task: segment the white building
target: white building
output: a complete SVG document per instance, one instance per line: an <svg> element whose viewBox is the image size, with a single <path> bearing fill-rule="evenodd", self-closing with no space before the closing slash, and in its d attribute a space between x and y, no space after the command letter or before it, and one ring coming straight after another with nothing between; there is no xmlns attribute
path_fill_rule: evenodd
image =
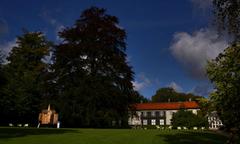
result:
<svg viewBox="0 0 240 144"><path fill-rule="evenodd" d="M129 118L129 122L128 120L129 125L135 126L140 125L171 125L171 121L173 114L174 113L181 109L183 109L191 111L195 114L197 114L197 111L200 110L199 107L198 103L194 101L187 101L185 102L177 102L157 103L139 103L134 105L134 106L136 113L137 114L132 114Z"/></svg>
<svg viewBox="0 0 240 144"><path fill-rule="evenodd" d="M215 129L219 129L222 125L223 127L223 124L219 117L218 116L216 111L214 111L209 114L208 115L209 129L213 129L214 130Z"/></svg>

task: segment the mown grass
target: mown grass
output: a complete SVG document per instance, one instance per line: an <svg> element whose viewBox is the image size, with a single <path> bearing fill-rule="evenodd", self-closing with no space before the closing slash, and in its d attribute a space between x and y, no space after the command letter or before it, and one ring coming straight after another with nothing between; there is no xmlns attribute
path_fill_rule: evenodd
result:
<svg viewBox="0 0 240 144"><path fill-rule="evenodd" d="M224 136L208 131L189 131L167 130L143 130L121 129L48 129L44 128L40 129L32 128L0 128L0 144L61 144L222 144L226 142L227 138Z"/></svg>

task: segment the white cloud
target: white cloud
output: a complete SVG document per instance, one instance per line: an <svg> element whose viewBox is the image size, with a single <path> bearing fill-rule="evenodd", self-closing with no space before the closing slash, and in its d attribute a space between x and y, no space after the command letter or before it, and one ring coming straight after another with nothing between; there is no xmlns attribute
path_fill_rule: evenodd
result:
<svg viewBox="0 0 240 144"><path fill-rule="evenodd" d="M204 79L206 78L205 73L205 68L207 61L208 60L216 58L216 56L224 50L228 45L227 41L222 38L219 38L219 35L214 31L207 29L199 29L201 30L195 32L191 34L185 32L181 32L174 34L173 38L173 42L170 47L170 49L174 57L181 63L188 73L189 74L194 78L199 79Z"/></svg>
<svg viewBox="0 0 240 144"><path fill-rule="evenodd" d="M175 91L180 92L183 90L182 87L175 82L172 82L167 86L174 89Z"/></svg>
<svg viewBox="0 0 240 144"><path fill-rule="evenodd" d="M56 40L59 42L63 40L63 39L59 37L58 33L62 31L65 27L63 25L59 24L60 25L56 26L55 30L56 36Z"/></svg>
<svg viewBox="0 0 240 144"><path fill-rule="evenodd" d="M134 90L138 91L144 88L144 82L134 81L131 83L133 84Z"/></svg>
<svg viewBox="0 0 240 144"><path fill-rule="evenodd" d="M201 96L209 96L209 95L213 90L213 85L210 83L206 83L204 84L200 84L194 87L193 88L190 92L191 93Z"/></svg>
<svg viewBox="0 0 240 144"><path fill-rule="evenodd" d="M132 58L132 56L128 55L127 54L126 61L126 62L130 63Z"/></svg>
<svg viewBox="0 0 240 144"><path fill-rule="evenodd" d="M2 52L5 56L8 56L13 47L17 46L16 40L16 39L3 44L0 44L0 48Z"/></svg>
<svg viewBox="0 0 240 144"><path fill-rule="evenodd" d="M132 82L134 87L134 90L139 91L149 86L150 84L151 86L151 82L150 79L148 79L143 73L137 76L138 78L138 80Z"/></svg>

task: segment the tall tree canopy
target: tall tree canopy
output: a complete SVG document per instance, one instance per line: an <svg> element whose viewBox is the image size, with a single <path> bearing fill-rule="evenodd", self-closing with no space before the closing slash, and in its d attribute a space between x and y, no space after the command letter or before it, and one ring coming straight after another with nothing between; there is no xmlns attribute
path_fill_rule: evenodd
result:
<svg viewBox="0 0 240 144"><path fill-rule="evenodd" d="M4 56L1 50L0 51L0 89L3 84L4 84L5 80L3 73L3 68Z"/></svg>
<svg viewBox="0 0 240 144"><path fill-rule="evenodd" d="M0 109L2 109L4 105L4 101L2 99L3 95L2 88L6 83L6 80L5 75L3 69L3 58L4 58L1 49L0 52Z"/></svg>
<svg viewBox="0 0 240 144"><path fill-rule="evenodd" d="M45 39L44 35L40 32L25 32L23 35L18 37L17 42L17 46L13 47L12 50L7 58L8 62L4 67L4 72L6 75L6 79L7 81L3 88L2 92L2 96L1 101L5 102L1 109L1 116L5 117L6 122L25 122L30 123L37 122L38 114L40 108L42 93L43 81L42 77L45 72L47 72L47 64L43 62L43 59L49 52L50 43Z"/></svg>
<svg viewBox="0 0 240 144"><path fill-rule="evenodd" d="M239 71L240 67L239 63L240 49L239 43L240 39L240 0L213 0L215 18L216 20L216 25L220 31L226 31L232 36L233 40L229 47L222 53L216 58L208 63L207 69L207 73L210 80L214 83L215 87L215 91L211 94L211 99L217 107L217 110L220 115L223 122L227 129L237 129L239 135L240 127L239 129L240 123L240 119L239 113L240 103L239 88L240 90L239 79ZM229 143L235 143L230 141Z"/></svg>
<svg viewBox="0 0 240 144"><path fill-rule="evenodd" d="M0 65L2 65L4 57L3 53L0 48Z"/></svg>
<svg viewBox="0 0 240 144"><path fill-rule="evenodd" d="M234 41L239 41L240 39L240 0L213 0L214 9L215 21L217 23L215 23L220 31L225 31L225 30L234 37Z"/></svg>
<svg viewBox="0 0 240 144"><path fill-rule="evenodd" d="M140 92L134 91L136 92L133 92L134 99L134 103L146 103L150 101L150 100L139 93Z"/></svg>
<svg viewBox="0 0 240 144"><path fill-rule="evenodd" d="M173 102L182 101L197 100L199 98L203 98L200 96L196 96L190 93L188 94L176 92L173 88L166 87L168 88L160 88L160 89L156 91L156 94L152 96L152 102L169 102L169 101Z"/></svg>
<svg viewBox="0 0 240 144"><path fill-rule="evenodd" d="M211 94L211 98L213 101L224 125L228 128L235 128L233 127L240 129L240 110L239 112L240 106L240 60L240 46L239 44L235 44L225 49L224 53L219 55L216 59L208 63L207 71L209 79L214 83L215 87L216 90Z"/></svg>
<svg viewBox="0 0 240 144"><path fill-rule="evenodd" d="M133 79L133 71L126 61L126 45L125 41L126 37L126 32L118 25L119 23L117 17L106 14L104 9L93 7L84 11L72 27L66 28L59 33L59 37L63 39L63 42L56 46L54 54L54 62L53 69L57 86L56 88L58 92L58 106L62 119L63 125L75 127L79 126L96 127L110 126L116 124L126 124L128 115L128 106L133 100L133 87L131 82Z"/></svg>

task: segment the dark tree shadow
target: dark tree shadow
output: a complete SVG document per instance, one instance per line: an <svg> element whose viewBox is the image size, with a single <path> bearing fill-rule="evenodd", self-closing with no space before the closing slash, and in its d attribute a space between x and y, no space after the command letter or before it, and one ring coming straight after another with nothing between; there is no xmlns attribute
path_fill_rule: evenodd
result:
<svg viewBox="0 0 240 144"><path fill-rule="evenodd" d="M227 139L227 137L222 135L217 134L212 132L197 132L183 131L185 132L181 132L174 134L168 133L170 134L165 134L157 135L162 138L163 138L164 141L170 144L222 144L226 143Z"/></svg>
<svg viewBox="0 0 240 144"><path fill-rule="evenodd" d="M46 128L39 128L41 129L33 128L0 128L0 140L3 139L13 138L18 137L22 137L30 135L43 135L56 134L73 133L78 133L78 131L77 130L67 129L62 129Z"/></svg>

